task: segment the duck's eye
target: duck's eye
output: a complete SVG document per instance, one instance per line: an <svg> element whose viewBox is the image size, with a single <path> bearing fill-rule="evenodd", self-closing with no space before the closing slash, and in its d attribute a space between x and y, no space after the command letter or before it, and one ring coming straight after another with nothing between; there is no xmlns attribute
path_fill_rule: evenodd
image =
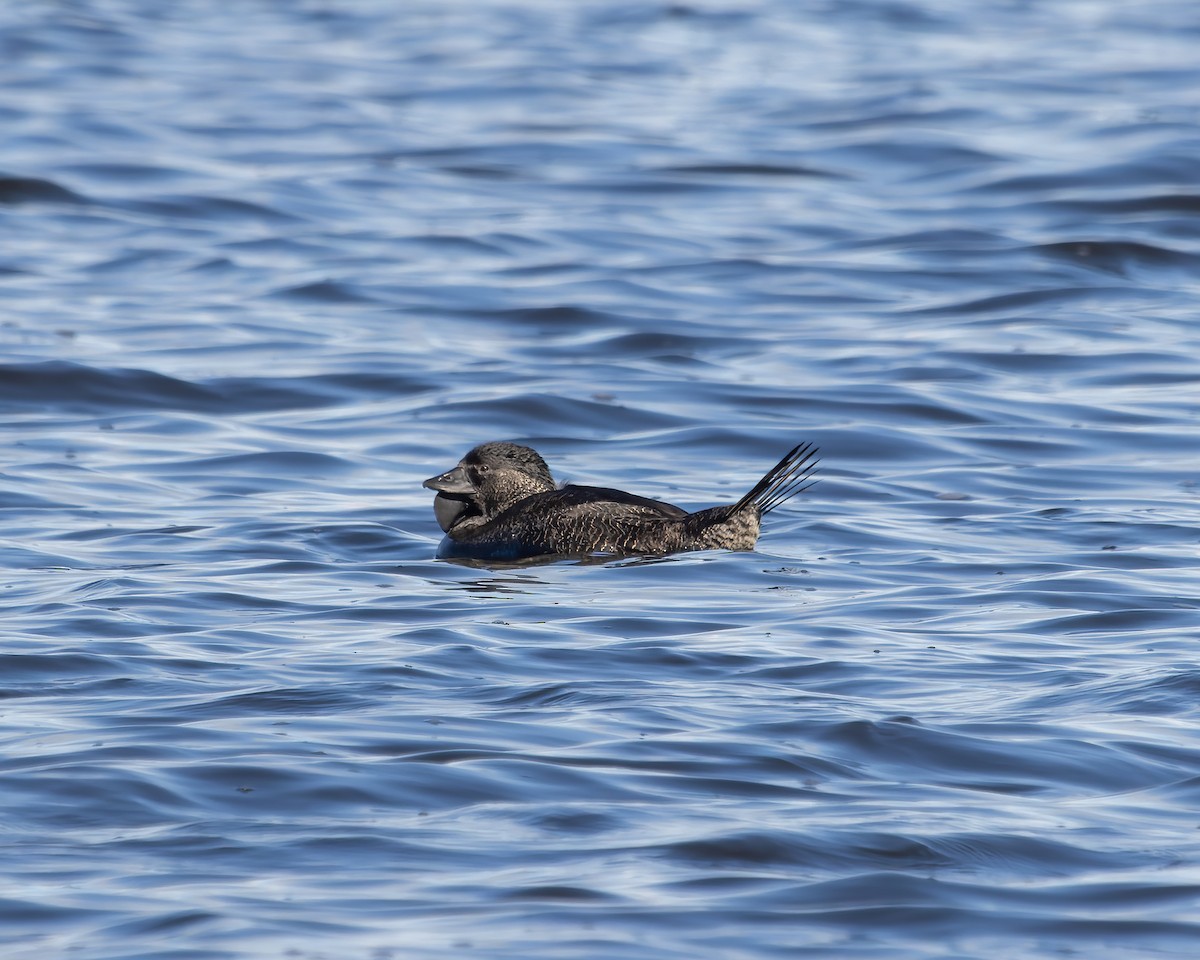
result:
<svg viewBox="0 0 1200 960"><path fill-rule="evenodd" d="M490 467L486 464L479 464L476 469L479 475L486 475L490 471Z"/></svg>

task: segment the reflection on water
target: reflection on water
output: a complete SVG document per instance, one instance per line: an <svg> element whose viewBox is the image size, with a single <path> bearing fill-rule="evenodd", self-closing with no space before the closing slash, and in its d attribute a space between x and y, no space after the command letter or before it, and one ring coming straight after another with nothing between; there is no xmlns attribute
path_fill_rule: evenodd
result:
<svg viewBox="0 0 1200 960"><path fill-rule="evenodd" d="M544 584L533 575L514 575L504 576L496 574L482 578L466 581L447 581L446 586L489 597L498 597L522 595L534 592ZM532 562L507 564L484 564L477 561L450 560L442 562L477 569L507 569L540 565Z"/></svg>

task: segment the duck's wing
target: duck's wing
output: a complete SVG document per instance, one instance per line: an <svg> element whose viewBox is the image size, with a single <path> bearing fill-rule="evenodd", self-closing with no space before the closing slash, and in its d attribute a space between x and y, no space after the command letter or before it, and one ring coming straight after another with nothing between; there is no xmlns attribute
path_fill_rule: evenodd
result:
<svg viewBox="0 0 1200 960"><path fill-rule="evenodd" d="M454 537L454 543L444 543L439 557L468 557L481 560L512 561L535 557L582 556L597 553L620 555L670 552L673 541L670 531L688 513L675 505L608 488L569 485L560 489L532 495L513 505L485 524Z"/></svg>
<svg viewBox="0 0 1200 960"><path fill-rule="evenodd" d="M688 516L686 511L674 505L610 488L569 485L559 490L538 495L543 501L539 506L545 508L545 523L540 525L543 542L551 554L584 555L600 554L616 556L668 553L676 548L681 521Z"/></svg>
<svg viewBox="0 0 1200 960"><path fill-rule="evenodd" d="M680 518L687 515L687 511L672 504L610 488L574 485L568 485L558 490L539 495L547 505L553 504L554 509L565 511L577 516L602 516L614 518L646 519L657 518Z"/></svg>

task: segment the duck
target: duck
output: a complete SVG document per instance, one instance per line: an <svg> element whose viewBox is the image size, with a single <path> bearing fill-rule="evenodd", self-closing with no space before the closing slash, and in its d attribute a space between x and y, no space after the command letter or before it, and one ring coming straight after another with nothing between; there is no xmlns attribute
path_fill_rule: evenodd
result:
<svg viewBox="0 0 1200 960"><path fill-rule="evenodd" d="M755 549L763 517L812 485L818 449L810 443L797 444L737 502L690 512L678 506L612 488L570 484L558 486L542 456L529 446L507 441L490 441L474 447L452 469L423 481L423 487L435 491L434 515L445 535L436 552L439 559L498 564L592 557L657 557L684 552L717 549L745 551Z"/></svg>

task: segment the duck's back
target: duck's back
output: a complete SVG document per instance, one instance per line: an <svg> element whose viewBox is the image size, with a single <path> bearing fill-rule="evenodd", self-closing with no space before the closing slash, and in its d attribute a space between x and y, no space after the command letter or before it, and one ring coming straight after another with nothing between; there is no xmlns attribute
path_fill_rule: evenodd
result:
<svg viewBox="0 0 1200 960"><path fill-rule="evenodd" d="M439 557L502 561L513 561L544 556L581 556L594 553L623 555L665 553L679 548L681 522L689 513L674 505L610 488L568 485L563 488L526 497L487 522L457 536L447 536L439 549Z"/></svg>

